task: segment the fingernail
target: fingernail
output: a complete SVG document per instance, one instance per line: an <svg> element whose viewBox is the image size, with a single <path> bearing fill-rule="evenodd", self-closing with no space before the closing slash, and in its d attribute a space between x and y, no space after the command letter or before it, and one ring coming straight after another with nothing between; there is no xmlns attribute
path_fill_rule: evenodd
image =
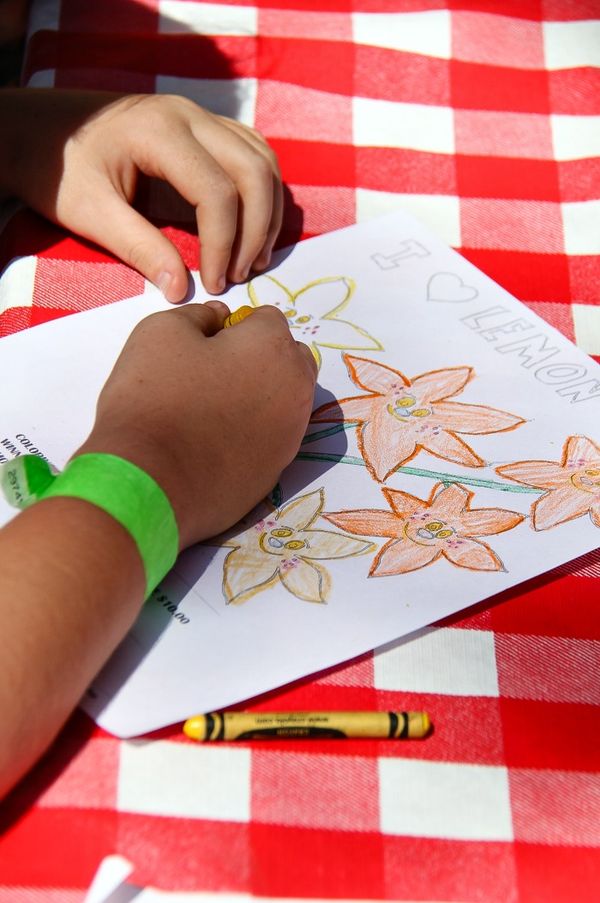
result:
<svg viewBox="0 0 600 903"><path fill-rule="evenodd" d="M156 280L156 284L157 288L161 291L167 300L169 300L168 293L173 281L173 277L171 273L167 271L161 272Z"/></svg>
<svg viewBox="0 0 600 903"><path fill-rule="evenodd" d="M221 275L216 281L217 289L218 292L222 292L224 289L226 285L226 279L225 275Z"/></svg>

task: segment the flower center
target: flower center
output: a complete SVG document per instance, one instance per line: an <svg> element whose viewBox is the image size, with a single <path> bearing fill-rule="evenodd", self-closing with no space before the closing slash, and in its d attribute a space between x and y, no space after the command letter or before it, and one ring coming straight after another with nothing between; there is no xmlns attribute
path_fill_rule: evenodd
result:
<svg viewBox="0 0 600 903"><path fill-rule="evenodd" d="M387 405L387 409L388 413L400 422L407 424L411 422L410 418L422 418L430 416L434 411L429 407L423 406L419 406L415 397L411 395L401 395Z"/></svg>
<svg viewBox="0 0 600 903"><path fill-rule="evenodd" d="M600 492L600 467L588 467L577 472L570 477L571 484L577 489L591 493L595 493Z"/></svg>
<svg viewBox="0 0 600 903"><path fill-rule="evenodd" d="M292 540L284 544L285 548L292 551L296 551L306 546L306 542L299 540Z"/></svg>
<svg viewBox="0 0 600 903"><path fill-rule="evenodd" d="M268 532L263 533L259 540L259 544L262 550L267 553L279 556L285 556L292 555L301 549L307 546L306 542L300 539L294 537L295 532L292 528L283 526L272 529Z"/></svg>
<svg viewBox="0 0 600 903"><path fill-rule="evenodd" d="M405 526L405 534L408 539L420 545L433 545L450 539L456 535L456 530L445 522L436 520L425 523L421 526L416 523L407 522Z"/></svg>
<svg viewBox="0 0 600 903"><path fill-rule="evenodd" d="M316 334L320 328L320 324L313 315L307 314L298 315L298 311L293 308L284 311L285 315L289 322L290 329L295 329L300 331L302 335L306 335L311 336Z"/></svg>

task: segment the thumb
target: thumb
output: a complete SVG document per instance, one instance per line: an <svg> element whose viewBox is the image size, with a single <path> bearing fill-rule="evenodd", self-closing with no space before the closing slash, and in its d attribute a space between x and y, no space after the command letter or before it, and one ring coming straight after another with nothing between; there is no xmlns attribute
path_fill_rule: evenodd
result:
<svg viewBox="0 0 600 903"><path fill-rule="evenodd" d="M110 251L158 287L168 301L177 303L183 300L188 290L188 273L179 253L172 243L155 227L125 201L115 193L104 197L103 202L96 205L94 222L79 223L76 231Z"/></svg>

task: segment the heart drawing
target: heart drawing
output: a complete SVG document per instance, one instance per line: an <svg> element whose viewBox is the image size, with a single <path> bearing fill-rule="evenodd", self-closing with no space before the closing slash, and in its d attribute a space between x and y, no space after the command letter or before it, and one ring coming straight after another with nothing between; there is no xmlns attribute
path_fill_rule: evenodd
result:
<svg viewBox="0 0 600 903"><path fill-rule="evenodd" d="M427 288L427 299L431 301L454 302L463 302L471 300L478 296L478 291L475 287L465 284L460 277L452 273L436 273L430 278Z"/></svg>

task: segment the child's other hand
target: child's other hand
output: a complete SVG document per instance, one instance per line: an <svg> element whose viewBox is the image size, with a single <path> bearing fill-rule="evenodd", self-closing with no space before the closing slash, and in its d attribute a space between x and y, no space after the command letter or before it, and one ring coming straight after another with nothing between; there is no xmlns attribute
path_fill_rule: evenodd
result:
<svg viewBox="0 0 600 903"><path fill-rule="evenodd" d="M140 173L167 181L195 208L202 249L201 272L205 288L213 294L223 291L226 281L243 282L251 269L260 270L266 267L282 221L282 190L276 157L258 132L228 118L210 113L184 97L165 95L123 95L101 92L25 89L0 91L0 115L4 124L4 150L0 150L0 190L17 196L41 214L111 251L159 287L170 302L182 301L188 289L188 277L180 255L168 239L130 206Z"/></svg>
<svg viewBox="0 0 600 903"><path fill-rule="evenodd" d="M170 498L179 525L181 548L218 533L236 522L273 488L285 466L291 462L298 449L311 412L317 369L309 348L293 339L285 317L275 307L261 307L240 323L228 329L221 329L229 310L222 302L213 301L155 314L142 321L132 333L99 399L96 424L89 439L78 452L107 452L127 458L154 477Z"/></svg>

